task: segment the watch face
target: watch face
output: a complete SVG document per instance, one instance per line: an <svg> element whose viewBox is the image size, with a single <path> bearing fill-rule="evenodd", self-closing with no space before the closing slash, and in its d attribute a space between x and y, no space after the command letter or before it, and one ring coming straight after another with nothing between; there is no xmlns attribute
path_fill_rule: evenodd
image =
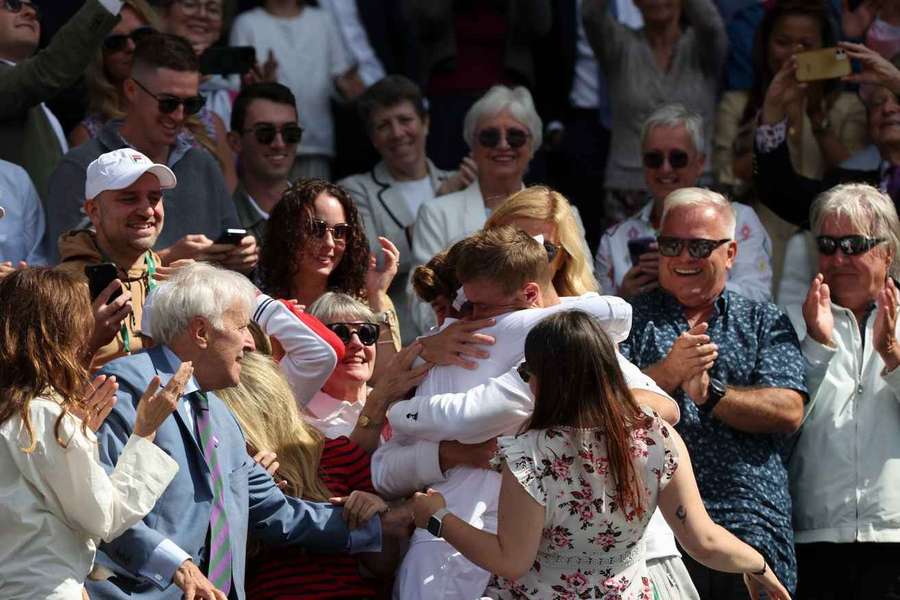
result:
<svg viewBox="0 0 900 600"><path fill-rule="evenodd" d="M442 522L438 519L432 515L429 519L427 526L427 531L436 537L441 537L442 527Z"/></svg>
<svg viewBox="0 0 900 600"><path fill-rule="evenodd" d="M358 423L361 427L365 428L369 426L370 421L369 417L366 415L361 415L358 419Z"/></svg>

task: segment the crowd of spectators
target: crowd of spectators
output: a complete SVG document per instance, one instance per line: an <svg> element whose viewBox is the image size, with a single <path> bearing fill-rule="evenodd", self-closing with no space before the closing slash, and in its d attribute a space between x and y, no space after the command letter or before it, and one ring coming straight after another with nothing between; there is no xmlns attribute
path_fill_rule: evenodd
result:
<svg viewBox="0 0 900 600"><path fill-rule="evenodd" d="M39 0L0 0L0 498L0 597L7 599L541 599L676 600L894 598L900 593L900 218L900 3L890 0Z"/></svg>

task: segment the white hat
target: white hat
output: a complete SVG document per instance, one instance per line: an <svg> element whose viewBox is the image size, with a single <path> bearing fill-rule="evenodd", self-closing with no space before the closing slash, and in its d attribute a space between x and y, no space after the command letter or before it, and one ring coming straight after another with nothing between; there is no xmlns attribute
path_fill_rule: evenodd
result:
<svg viewBox="0 0 900 600"><path fill-rule="evenodd" d="M153 163L150 159L143 154L131 148L122 148L101 155L88 165L86 173L85 192L85 198L92 199L104 191L111 190L121 190L131 185L145 173L149 172L154 174L159 180L161 189L165 190L174 188L176 184L176 178L173 172L165 165Z"/></svg>

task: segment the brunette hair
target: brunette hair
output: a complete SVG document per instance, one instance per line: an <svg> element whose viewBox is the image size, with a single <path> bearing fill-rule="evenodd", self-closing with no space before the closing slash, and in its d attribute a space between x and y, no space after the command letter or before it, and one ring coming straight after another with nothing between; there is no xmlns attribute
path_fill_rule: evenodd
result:
<svg viewBox="0 0 900 600"><path fill-rule="evenodd" d="M448 249L440 252L434 256L424 265L417 266L413 272L411 282L416 295L424 302L430 303L442 296L446 298L448 302L452 303L461 284L456 275L456 264L461 242L458 242Z"/></svg>
<svg viewBox="0 0 900 600"><path fill-rule="evenodd" d="M41 396L54 397L63 408L54 426L54 434L58 443L65 448L68 442L62 439L60 432L62 422L73 406L81 408L82 390L88 380L88 373L83 364L85 345L94 323L86 286L68 273L45 268L27 268L16 271L0 280L0 394L0 424L19 414L31 444L21 449L25 452L34 451L37 442L32 428L29 406L33 399Z"/></svg>
<svg viewBox="0 0 900 600"><path fill-rule="evenodd" d="M547 251L541 244L524 232L508 225L505 225L477 232L459 242L458 255L455 268L457 278L462 284L477 279L488 279L500 284L505 293L512 293L528 282L537 282L542 288L550 283L551 274Z"/></svg>
<svg viewBox="0 0 900 600"><path fill-rule="evenodd" d="M606 441L610 472L615 482L616 500L621 507L630 507L642 515L645 505L642 483L631 458L630 442L632 430L650 425L650 417L642 412L626 384L617 360L614 347L596 319L580 310L558 312L538 323L526 337L524 353L528 369L538 382L533 415L522 431L565 427L600 430Z"/></svg>
<svg viewBox="0 0 900 600"><path fill-rule="evenodd" d="M588 292L597 292L599 288L593 274L592 264L588 257L584 234L575 217L574 210L569 202L562 194L544 186L533 186L514 194L505 200L491 215L483 228L488 229L501 225L510 225L512 220L518 218L530 218L552 223L556 229L563 261L553 278L554 287L560 296L579 296Z"/></svg>
<svg viewBox="0 0 900 600"><path fill-rule="evenodd" d="M364 126L369 133L373 131L372 114L378 109L394 107L404 102L410 102L420 119L424 120L429 116L421 90L416 83L404 76L395 74L386 76L369 87L356 101L358 114Z"/></svg>
<svg viewBox="0 0 900 600"><path fill-rule="evenodd" d="M823 0L783 0L773 4L766 12L756 30L751 57L754 77L747 104L741 119L741 125L752 122L761 108L769 86L776 73L772 72L769 65L768 47L770 38L778 21L785 16L805 16L817 21L820 25L822 48L836 46L836 27ZM828 80L823 83L824 87L824 99L828 100L831 94L838 89L839 80Z"/></svg>
<svg viewBox="0 0 900 600"><path fill-rule="evenodd" d="M317 242L309 233L315 212L314 202L322 194L334 197L342 205L349 228L346 240L346 247L342 259L328 277L327 287L365 300L365 278L369 261L369 247L358 212L349 194L340 186L318 179L300 179L293 183L285 192L273 210L266 224L265 242L260 253L259 274L263 289L274 297L285 298L290 296L293 277L298 273L301 252L307 244Z"/></svg>

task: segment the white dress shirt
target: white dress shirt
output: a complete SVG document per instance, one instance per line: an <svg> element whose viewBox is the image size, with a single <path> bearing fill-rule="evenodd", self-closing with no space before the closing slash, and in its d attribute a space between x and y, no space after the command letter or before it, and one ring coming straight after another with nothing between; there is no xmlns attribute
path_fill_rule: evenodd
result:
<svg viewBox="0 0 900 600"><path fill-rule="evenodd" d="M90 430L83 434L81 420L73 416L64 419L60 435L68 442L65 448L57 442L53 427L62 410L56 401L37 397L28 405L36 444L32 452L22 451L31 444L18 414L0 425L0 526L3 542L0 546L0 596L6 600L44 598L59 600L82 600L82 582L92 568L98 540L113 540L148 514L178 471L177 463L151 442L134 434L130 437L113 471L108 475L99 461L97 439Z"/></svg>

